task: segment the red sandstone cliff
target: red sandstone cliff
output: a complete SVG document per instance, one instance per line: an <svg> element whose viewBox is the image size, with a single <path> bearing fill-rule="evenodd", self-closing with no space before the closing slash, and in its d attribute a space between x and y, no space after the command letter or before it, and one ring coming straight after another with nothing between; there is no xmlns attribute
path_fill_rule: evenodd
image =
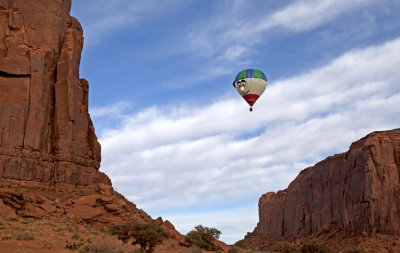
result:
<svg viewBox="0 0 400 253"><path fill-rule="evenodd" d="M110 184L108 177L98 172L100 164L100 149L88 111L88 81L79 78L79 69L83 40L82 29L78 21L69 15L71 4L71 0L39 1L7 0L0 0L0 87L1 91L0 102L0 177L43 181L66 182L85 184L92 182Z"/></svg>
<svg viewBox="0 0 400 253"><path fill-rule="evenodd" d="M269 242L290 238L298 238L310 236L316 237L328 233L332 235L339 232L349 235L372 235L378 234L400 235L400 128L391 131L375 132L353 143L348 152L335 155L324 160L309 168L304 169L288 187L282 191L265 193L259 200L259 221L254 231L246 236L244 242L251 245Z"/></svg>
<svg viewBox="0 0 400 253"><path fill-rule="evenodd" d="M103 173L99 171L101 150L88 110L88 82L79 76L80 61L83 44L83 30L78 20L70 16L71 0L0 0L0 216L1 238L9 238L8 233L16 233L9 221L21 219L28 223L34 220L47 220L56 223L65 219L76 224L90 224L100 229L105 229L110 223L119 223L132 219L143 222L155 222L164 226L173 240L182 240L182 236L176 231L171 223L153 219L112 189L111 180ZM8 247L13 252L20 243L0 241L0 248ZM9 231L4 235L4 223ZM58 246L63 248L62 239Z"/></svg>

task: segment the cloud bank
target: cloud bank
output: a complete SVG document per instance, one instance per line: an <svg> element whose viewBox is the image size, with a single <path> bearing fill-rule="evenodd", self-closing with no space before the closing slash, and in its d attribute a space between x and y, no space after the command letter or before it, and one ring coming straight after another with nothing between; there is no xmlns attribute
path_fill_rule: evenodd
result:
<svg viewBox="0 0 400 253"><path fill-rule="evenodd" d="M125 106L117 105L96 109L98 113L93 115L96 121L101 121L102 117L116 115L116 125L100 130L100 139L103 149L102 169L111 177L115 188L133 202L153 215L161 216L172 221L181 232L185 233L195 226L191 221L198 221L207 216L208 223L203 225L219 227L222 231L222 240L234 242L253 229L256 223L257 201L261 194L285 188L301 170L330 155L346 151L352 142L375 130L384 130L399 127L400 75L398 68L400 64L400 37L383 44L362 49L349 51L328 64L317 69L288 78L271 82L264 95L254 107L255 111L250 114L246 104L235 92L229 82L225 96L211 104L202 105L182 104L150 107L132 115L122 110ZM184 209L189 211L183 215L174 215ZM229 234L224 234L222 227L229 227ZM250 214L251 218L241 218Z"/></svg>

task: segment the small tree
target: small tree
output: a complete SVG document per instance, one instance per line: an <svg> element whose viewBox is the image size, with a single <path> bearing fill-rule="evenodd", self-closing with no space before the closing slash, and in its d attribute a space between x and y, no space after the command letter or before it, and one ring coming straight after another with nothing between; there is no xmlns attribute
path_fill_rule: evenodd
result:
<svg viewBox="0 0 400 253"><path fill-rule="evenodd" d="M142 252L149 253L154 252L156 246L162 243L164 239L168 237L165 231L159 225L150 223L144 224L138 223L134 221L129 222L118 225L112 225L110 229L111 234L116 236L120 240L124 243L126 243L131 240L132 240L131 244L134 245L139 244Z"/></svg>
<svg viewBox="0 0 400 253"><path fill-rule="evenodd" d="M186 236L186 240L189 245L190 246L194 245L206 250L212 251L219 250L219 247L213 242L218 239L221 233L218 229L205 227L201 225L197 225L194 230L190 231Z"/></svg>

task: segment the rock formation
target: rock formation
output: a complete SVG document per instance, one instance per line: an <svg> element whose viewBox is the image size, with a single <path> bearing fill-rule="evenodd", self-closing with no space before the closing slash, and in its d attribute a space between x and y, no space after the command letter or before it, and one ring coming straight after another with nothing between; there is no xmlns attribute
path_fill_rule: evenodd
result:
<svg viewBox="0 0 400 253"><path fill-rule="evenodd" d="M286 189L282 191L265 193L259 200L259 222L253 232L248 234L244 241L250 244L256 240L260 242L279 240L289 238L312 236L317 237L324 234L332 234L340 232L350 235L371 235L378 234L400 235L400 128L395 130L372 133L351 145L349 151L344 153L335 155L324 160L309 168L304 169Z"/></svg>
<svg viewBox="0 0 400 253"><path fill-rule="evenodd" d="M80 61L83 44L83 30L78 20L70 16L71 0L0 0L0 161L0 220L16 217L53 220L68 219L77 223L91 224L103 229L112 223L119 223L132 219L143 222L156 222L165 228L173 239L182 240L182 236L176 231L171 223L160 219L156 221L112 189L111 180L100 170L101 149L88 110L88 82L84 79L80 79L79 72Z"/></svg>
<svg viewBox="0 0 400 253"><path fill-rule="evenodd" d="M69 15L71 4L71 0L37 1L9 0L0 0L0 87L1 91L0 102L0 177L51 182L65 182L82 184L95 183L111 184L109 178L98 171L100 164L100 149L88 111L88 81L79 78L79 69L83 40L82 28L79 22Z"/></svg>

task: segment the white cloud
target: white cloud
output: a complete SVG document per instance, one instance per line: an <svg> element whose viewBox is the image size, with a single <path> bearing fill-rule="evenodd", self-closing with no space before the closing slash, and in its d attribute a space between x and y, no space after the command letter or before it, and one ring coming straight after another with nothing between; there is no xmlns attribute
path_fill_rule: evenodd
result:
<svg viewBox="0 0 400 253"><path fill-rule="evenodd" d="M169 51L193 56L202 63L196 76L203 76L204 72L208 73L216 69L220 70L214 77L222 76L228 71L236 70L245 66L252 65L256 55L262 55L262 46L268 48L268 46L276 37L275 31L287 33L299 33L311 31L349 13L362 10L375 4L381 4L371 0L357 0L353 1L341 0L324 0L290 1L290 4L278 7L273 5L268 1L263 1L252 4L241 1L220 1L215 3L208 14L208 18L192 22L183 30L183 40L175 44ZM371 34L376 27L369 27L375 25L363 22L364 30ZM358 30L352 33L353 38L359 36L366 36ZM326 34L328 40L333 41L333 34ZM350 34L348 25L344 34ZM313 45L304 45L305 50ZM187 88L186 83L180 85Z"/></svg>
<svg viewBox="0 0 400 253"><path fill-rule="evenodd" d="M108 117L119 118L123 118L124 116L124 111L129 109L130 105L131 104L125 101L123 102L119 102L110 106L93 108L90 108L90 113L93 119L94 118L101 118Z"/></svg>
<svg viewBox="0 0 400 253"><path fill-rule="evenodd" d="M235 1L221 2L215 11L217 14L204 21L192 24L190 31L185 42L189 47L185 49L191 49L204 56L212 56L218 52L224 60L229 61L238 60L243 55L239 52L251 52L250 48L254 48L254 44L265 43L264 37L271 29L278 28L283 28L296 33L312 30L345 14L375 4L381 4L371 0L356 0L352 1L342 0L307 0L305 1L294 1L290 4L278 9L271 9L271 4L267 2L256 4L257 8L242 1Z"/></svg>
<svg viewBox="0 0 400 253"><path fill-rule="evenodd" d="M400 99L399 73L400 57L400 38L381 45L347 53L326 66L292 78L278 81L268 87L265 94L256 105L253 113L248 113L248 108L242 99L233 95L204 106L193 106L185 105L149 108L139 113L123 116L118 128L102 130L101 139L103 150L102 170L110 176L116 188L140 207L152 213L169 213L184 207L198 208L216 205L240 205L251 199L258 199L264 192L284 189L300 170L334 153L346 151L351 142L373 131L399 127ZM241 237L256 226L251 219L240 229ZM198 214L184 216L193 218L192 227L199 223ZM163 217L172 220L179 227L179 216ZM233 224L240 215L225 222ZM222 221L225 213L214 214ZM230 243L241 238L230 236ZM217 223L225 228L227 224Z"/></svg>
<svg viewBox="0 0 400 253"><path fill-rule="evenodd" d="M344 14L374 3L372 0L356 0L352 1L342 0L326 0L322 1L318 0L309 0L305 1L296 1L282 9L274 13L273 15L265 17L260 23L261 24L254 29L255 33L277 27L282 27L294 31L299 32L313 29L332 20L337 17Z"/></svg>

